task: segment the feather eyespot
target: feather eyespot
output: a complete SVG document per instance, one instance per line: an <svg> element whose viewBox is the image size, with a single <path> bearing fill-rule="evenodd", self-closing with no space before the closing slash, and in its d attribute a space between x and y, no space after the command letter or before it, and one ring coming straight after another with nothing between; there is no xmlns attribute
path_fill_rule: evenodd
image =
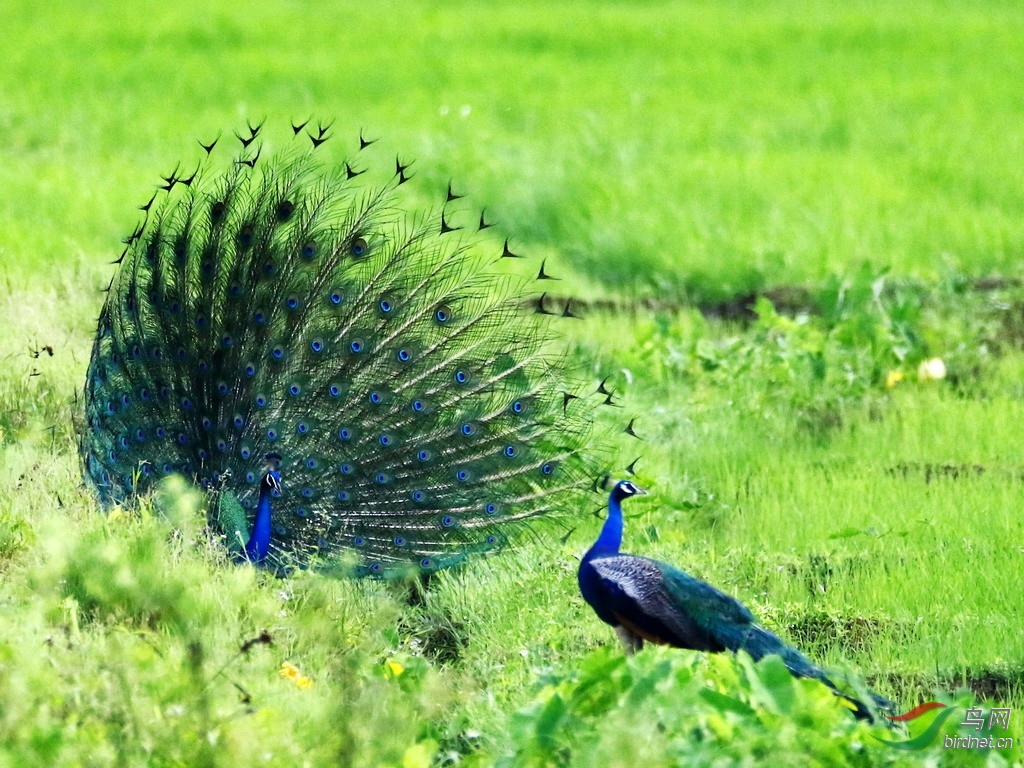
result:
<svg viewBox="0 0 1024 768"><path fill-rule="evenodd" d="M276 215L279 222L284 222L290 219L294 211L295 207L293 203L289 200L285 199L280 202L277 207Z"/></svg>
<svg viewBox="0 0 1024 768"><path fill-rule="evenodd" d="M357 237L352 240L350 247L350 251L353 256L360 257L367 255L368 251L368 243L363 237Z"/></svg>

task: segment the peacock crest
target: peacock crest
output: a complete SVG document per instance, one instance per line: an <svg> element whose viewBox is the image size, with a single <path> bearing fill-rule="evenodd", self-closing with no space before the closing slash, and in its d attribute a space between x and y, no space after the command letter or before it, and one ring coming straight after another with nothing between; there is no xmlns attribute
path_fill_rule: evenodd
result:
<svg viewBox="0 0 1024 768"><path fill-rule="evenodd" d="M530 281L517 274L523 263L504 241L492 241L483 215L457 226L467 215L452 190L435 210L416 209L403 195L412 176L408 162L374 160L375 146L362 137L348 161L329 165L321 159L329 127L294 126L293 145L269 157L259 125L239 135L241 153L220 165L217 142L203 146L204 159L190 175L172 173L143 210L146 218L128 238L101 310L84 392L85 424L80 444L86 472L105 507L124 502L170 474L181 473L210 493L210 522L236 554L243 554L259 508L272 510L265 564L279 570L311 566L374 575L435 570L499 548L538 519L565 519L587 506L600 463L592 451L593 401L563 378L552 323L572 309L554 310L543 296L529 305Z"/></svg>

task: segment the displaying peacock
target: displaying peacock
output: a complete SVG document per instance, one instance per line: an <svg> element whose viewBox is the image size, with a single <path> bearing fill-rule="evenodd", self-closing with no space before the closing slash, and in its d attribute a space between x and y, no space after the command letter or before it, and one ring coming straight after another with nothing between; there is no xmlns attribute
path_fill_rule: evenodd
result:
<svg viewBox="0 0 1024 768"><path fill-rule="evenodd" d="M222 533L235 556L279 571L311 566L374 575L432 571L499 548L541 518L562 518L581 506L577 496L594 491L590 402L562 380L559 352L552 347L552 317L576 315L542 295L527 302L527 281L514 273L524 262L504 241L489 242L485 215L465 211L451 187L437 209L422 210L403 198L413 172L399 159L375 182L372 143L361 135L350 159L330 166L320 159L331 128L293 125L293 145L267 160L260 124L238 134L242 152L218 172L215 140L194 172L173 172L144 206L144 220L128 238L100 315L84 392L85 419L80 444L86 474L108 508L150 490L158 479L179 472L209 493L210 527ZM540 280L551 279L543 264L529 268Z"/></svg>
<svg viewBox="0 0 1024 768"><path fill-rule="evenodd" d="M639 650L645 641L698 651L715 652L744 650L755 660L774 654L779 656L793 675L819 680L847 702L857 719L873 720L871 707L863 701L839 691L826 672L815 665L797 649L784 643L779 637L755 623L755 617L742 603L705 582L662 562L642 557L620 553L623 530L622 500L645 492L629 481L619 481L610 492L608 516L598 538L582 559L578 573L579 587L584 598L602 620L613 627L629 654ZM893 702L871 693L872 707L894 712Z"/></svg>

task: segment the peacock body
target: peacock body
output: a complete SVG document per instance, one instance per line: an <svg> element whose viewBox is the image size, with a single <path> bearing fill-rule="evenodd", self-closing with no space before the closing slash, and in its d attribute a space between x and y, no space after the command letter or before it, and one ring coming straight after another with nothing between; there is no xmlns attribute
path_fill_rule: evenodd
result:
<svg viewBox="0 0 1024 768"><path fill-rule="evenodd" d="M857 718L872 720L872 707L894 712L894 703L873 693L871 707L857 698L840 692L826 671L812 663L805 655L756 623L755 617L745 605L711 585L663 562L620 552L623 529L622 500L644 492L629 481L621 481L614 486L609 498L609 513L598 539L583 557L578 573L579 587L584 598L601 620L614 627L628 654L642 648L644 641L704 652L746 651L755 661L769 655L778 655L793 675L819 680L846 701Z"/></svg>
<svg viewBox="0 0 1024 768"><path fill-rule="evenodd" d="M269 160L262 156L260 125L239 136L242 152L218 172L213 144L194 174L172 173L144 209L145 219L128 240L101 310L84 392L85 421L80 443L86 474L108 508L147 491L162 477L180 472L210 493L209 518L235 556L281 570L312 565L374 575L439 569L500 547L535 520L566 515L592 485L587 408L562 382L549 317L558 314L541 299L524 311L527 282L506 267L519 265L518 255L474 232L490 226L481 215L463 228L453 223L467 216L450 189L439 210L410 210L402 195L412 174L404 163L374 182L371 143L362 138L351 160L329 167L318 158L329 131L294 126L296 146Z"/></svg>

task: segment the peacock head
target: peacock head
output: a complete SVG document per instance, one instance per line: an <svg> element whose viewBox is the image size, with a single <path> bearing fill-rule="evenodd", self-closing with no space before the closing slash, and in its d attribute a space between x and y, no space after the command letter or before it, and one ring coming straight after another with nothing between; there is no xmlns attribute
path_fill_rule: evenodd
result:
<svg viewBox="0 0 1024 768"><path fill-rule="evenodd" d="M261 485L261 489L273 493L279 493L281 489L281 476L279 471L281 460L281 456L276 453L268 453L266 457L265 472L262 479Z"/></svg>
<svg viewBox="0 0 1024 768"><path fill-rule="evenodd" d="M276 492L280 492L281 486L281 482L280 473L276 470L270 470L265 473L262 481L263 489L272 493Z"/></svg>
<svg viewBox="0 0 1024 768"><path fill-rule="evenodd" d="M647 492L630 481L626 480L622 480L615 484L610 496L617 501L621 501L632 496L639 495L646 495Z"/></svg>

